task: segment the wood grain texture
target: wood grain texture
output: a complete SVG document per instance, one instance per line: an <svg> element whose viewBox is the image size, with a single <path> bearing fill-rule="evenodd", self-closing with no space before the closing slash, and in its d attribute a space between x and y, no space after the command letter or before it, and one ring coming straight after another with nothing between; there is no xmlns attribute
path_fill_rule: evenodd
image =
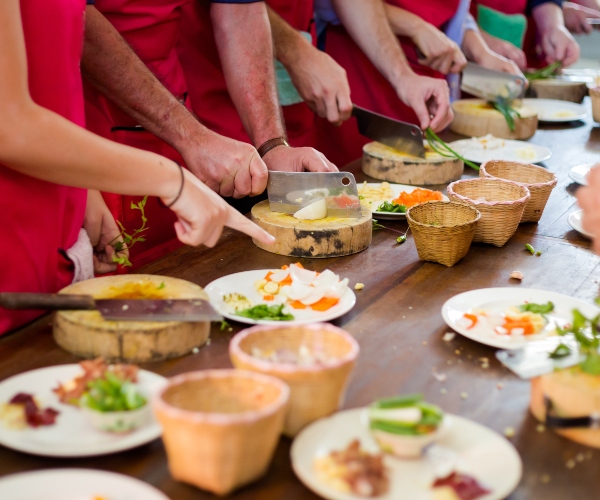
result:
<svg viewBox="0 0 600 500"><path fill-rule="evenodd" d="M531 81L531 92L534 97L541 98L569 101L577 103L581 103L588 94L587 83L572 82L560 80L546 79L548 80L535 80Z"/></svg>
<svg viewBox="0 0 600 500"><path fill-rule="evenodd" d="M269 207L269 202L265 200L257 204L252 208L251 215L252 220L276 238L276 243L272 245L265 245L259 241L253 240L259 248L276 254L294 257L323 258L345 256L365 250L371 243L372 232L371 211L363 207L361 217L357 219L345 219L328 217L317 220L299 220L288 214L277 212L272 212Z"/></svg>
<svg viewBox="0 0 600 500"><path fill-rule="evenodd" d="M507 427L515 430L512 440L524 462L523 479L509 500L540 500L591 499L597 496L600 453L549 431L538 432L538 422L528 411L531 383L519 379L495 361L495 350L458 335L448 343L441 338L449 330L439 313L443 303L455 294L478 288L505 286L534 288L558 291L590 302L598 293L600 259L590 251L588 242L570 229L565 219L575 207L575 186L567 175L571 166L596 160L600 151L600 130L589 120L582 124L542 125L531 141L553 149L553 157L543 165L559 177L539 224L523 224L503 248L475 243L461 262L450 268L420 261L411 235L402 246L395 242L396 233L384 230L374 232L371 246L366 251L340 258L310 260L267 253L254 246L248 237L227 229L215 249L182 248L144 268L144 272L186 279L203 286L220 277L247 270L273 268L298 260L307 268L320 271L328 268L355 283L364 282L365 288L357 293L356 307L334 323L351 333L359 341L361 352L348 388L344 408L361 407L379 397L421 391L427 400L442 406L445 410L476 421L502 434ZM64 460L30 456L0 447L0 475L52 467L83 467L117 471L149 482L174 500L213 500L213 495L173 480L169 475L164 448L160 440L133 450L104 457ZM52 319L48 316L0 340L0 380L39 367L76 362L80 359L58 348L50 336ZM266 476L229 496L233 500L313 500L318 498L295 478L289 461L290 440L282 437ZM228 352L229 339L244 326L234 323L231 330L220 331L218 325L213 325L210 345L203 346L197 354L141 365L146 369L168 376L195 370L231 367ZM360 159L349 166L359 182L369 179L360 170ZM386 226L403 232L408 227L405 221L380 221ZM521 285L508 279L512 270L520 270L525 275ZM527 242L544 253L539 257L531 256L523 247ZM437 381L432 369L447 376L444 382ZM474 177L478 173L466 168L464 176ZM442 138L448 141L460 138L449 133ZM482 368L482 358L488 358L490 368ZM576 467L566 468L572 459Z"/></svg>

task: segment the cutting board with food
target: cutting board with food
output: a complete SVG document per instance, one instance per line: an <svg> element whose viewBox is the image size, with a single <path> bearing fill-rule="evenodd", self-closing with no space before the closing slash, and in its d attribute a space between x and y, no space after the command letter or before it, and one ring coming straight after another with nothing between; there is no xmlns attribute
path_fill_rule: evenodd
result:
<svg viewBox="0 0 600 500"><path fill-rule="evenodd" d="M507 112L511 115L508 119L491 104L482 99L463 99L453 102L452 107L455 116L450 127L451 131L470 137L491 134L498 138L511 139L528 139L535 134L538 124L538 117L536 111L532 108L520 104L516 100Z"/></svg>
<svg viewBox="0 0 600 500"><path fill-rule="evenodd" d="M102 357L106 359L136 362L159 360L180 356L205 343L210 333L210 322L164 321L106 321L99 311L58 311L55 316L53 330L54 338L61 347L75 355L87 358ZM62 290L60 294L90 295L97 299L194 299L209 300L202 288L188 281L162 276L140 275L122 275L98 278L77 283L69 286Z"/></svg>
<svg viewBox="0 0 600 500"><path fill-rule="evenodd" d="M540 98L551 99L581 103L586 95L588 95L588 88L586 83L555 79L541 79L531 81L531 92L533 96Z"/></svg>
<svg viewBox="0 0 600 500"><path fill-rule="evenodd" d="M462 159L442 156L425 144L425 158L409 155L378 142L372 142L363 146L362 169L365 174L371 177L385 181L403 184L416 185L429 185L449 183L460 178L463 172L464 165Z"/></svg>

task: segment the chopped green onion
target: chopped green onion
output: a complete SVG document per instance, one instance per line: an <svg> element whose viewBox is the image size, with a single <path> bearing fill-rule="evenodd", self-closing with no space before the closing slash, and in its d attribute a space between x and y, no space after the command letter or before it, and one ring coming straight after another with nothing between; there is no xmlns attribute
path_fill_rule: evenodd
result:
<svg viewBox="0 0 600 500"><path fill-rule="evenodd" d="M428 142L430 146L434 151L442 156L450 158L451 157L456 158L462 160L464 164L478 171L479 171L479 166L472 162L466 159L455 151L445 142L435 134L435 132L430 128L425 129L425 135Z"/></svg>

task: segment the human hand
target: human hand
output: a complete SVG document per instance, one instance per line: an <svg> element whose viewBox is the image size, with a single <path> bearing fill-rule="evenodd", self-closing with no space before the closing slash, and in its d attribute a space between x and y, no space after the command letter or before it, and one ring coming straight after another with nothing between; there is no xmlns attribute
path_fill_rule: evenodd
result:
<svg viewBox="0 0 600 500"><path fill-rule="evenodd" d="M400 100L413 109L416 114L422 129L424 130L430 127L436 132L442 130L449 125L453 118L453 113L450 106L449 95L449 89L445 80L421 76L413 74L405 76L400 80L400 84L396 90Z"/></svg>
<svg viewBox="0 0 600 500"><path fill-rule="evenodd" d="M587 186L579 188L576 193L578 204L583 210L582 224L584 230L593 236L593 248L596 254L600 254L600 165L596 165L590 172L587 177Z"/></svg>
<svg viewBox="0 0 600 500"><path fill-rule="evenodd" d="M324 52L317 49L307 42L298 53L294 63L286 66L287 70L296 89L311 110L335 125L339 125L351 116L352 108L349 85L345 70L332 58Z"/></svg>
<svg viewBox="0 0 600 500"><path fill-rule="evenodd" d="M198 135L190 140L181 151L185 162L190 171L212 190L225 197L241 198L247 196L254 196L263 192L267 186L268 174L267 167L252 145L229 138L204 129L199 129Z"/></svg>
<svg viewBox="0 0 600 500"><path fill-rule="evenodd" d="M332 163L320 152L310 147L303 147L295 148L283 146L277 146L266 153L263 158L269 170L277 171L298 172L302 172L306 171L313 172L337 172L338 168Z"/></svg>
<svg viewBox="0 0 600 500"><path fill-rule="evenodd" d="M537 48L544 53L546 60L550 63L557 61L561 62L563 67L568 66L574 63L578 60L580 52L580 47L567 29L563 26L559 26L553 25L541 35L541 46Z"/></svg>
<svg viewBox="0 0 600 500"><path fill-rule="evenodd" d="M485 52L476 63L485 68L519 76L525 79L525 77L515 62L504 57L490 50Z"/></svg>
<svg viewBox="0 0 600 500"><path fill-rule="evenodd" d="M181 194L177 200L171 207L178 217L175 228L178 239L185 244L195 246L202 244L208 247L214 247L222 232L224 226L240 231L266 244L271 244L275 242L275 238L255 224L225 202L220 196L205 185L195 176L183 168L184 182ZM168 206L176 196L161 199Z"/></svg>
<svg viewBox="0 0 600 500"><path fill-rule="evenodd" d="M520 49L511 43L491 35L481 29L480 33L491 51L515 63L521 71L527 69L527 59L525 53Z"/></svg>
<svg viewBox="0 0 600 500"><path fill-rule="evenodd" d="M593 9L571 2L563 2L563 13L565 25L570 32L578 34L587 34L592 33L594 26L586 22L586 18L593 18L597 19L600 18L600 11Z"/></svg>
<svg viewBox="0 0 600 500"><path fill-rule="evenodd" d="M433 69L445 75L449 73L458 73L463 69L467 62L466 58L458 45L447 37L444 33L429 23L423 22L419 29L416 30L412 40L424 57L419 59L420 63Z"/></svg>
<svg viewBox="0 0 600 500"><path fill-rule="evenodd" d="M84 219L83 227L87 232L94 251L93 259L94 261L94 273L99 274L114 272L117 268L117 263L112 261L117 252L111 244L119 241L123 241L120 230L117 225L100 192L95 190L89 190ZM125 246L118 254L121 256L129 257L129 252Z"/></svg>

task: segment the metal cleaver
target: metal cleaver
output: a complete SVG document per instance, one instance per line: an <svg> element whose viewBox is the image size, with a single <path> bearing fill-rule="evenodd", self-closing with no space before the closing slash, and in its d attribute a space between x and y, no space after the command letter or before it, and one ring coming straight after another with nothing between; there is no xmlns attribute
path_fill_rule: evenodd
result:
<svg viewBox="0 0 600 500"><path fill-rule="evenodd" d="M388 146L401 152L414 156L425 158L425 150L423 142L423 132L418 126L390 118L354 105L352 114L357 120L360 134L364 136Z"/></svg>
<svg viewBox="0 0 600 500"><path fill-rule="evenodd" d="M167 299L163 300L127 299L96 299L88 295L49 294L37 293L24 293L2 292L0 296L0 306L9 309L71 310L98 310L106 320L117 321L184 321L188 322L211 321L222 321L223 317L217 313L208 301L199 299Z"/></svg>
<svg viewBox="0 0 600 500"><path fill-rule="evenodd" d="M487 101L495 102L501 99L508 100L521 99L524 95L526 84L526 80L524 77L487 69L473 63L468 63L462 72L461 90Z"/></svg>
<svg viewBox="0 0 600 500"><path fill-rule="evenodd" d="M271 211L292 214L310 204L322 199L326 200L328 217L347 218L359 218L361 214L361 209L356 182L353 174L346 172L286 172L270 171L267 188Z"/></svg>

